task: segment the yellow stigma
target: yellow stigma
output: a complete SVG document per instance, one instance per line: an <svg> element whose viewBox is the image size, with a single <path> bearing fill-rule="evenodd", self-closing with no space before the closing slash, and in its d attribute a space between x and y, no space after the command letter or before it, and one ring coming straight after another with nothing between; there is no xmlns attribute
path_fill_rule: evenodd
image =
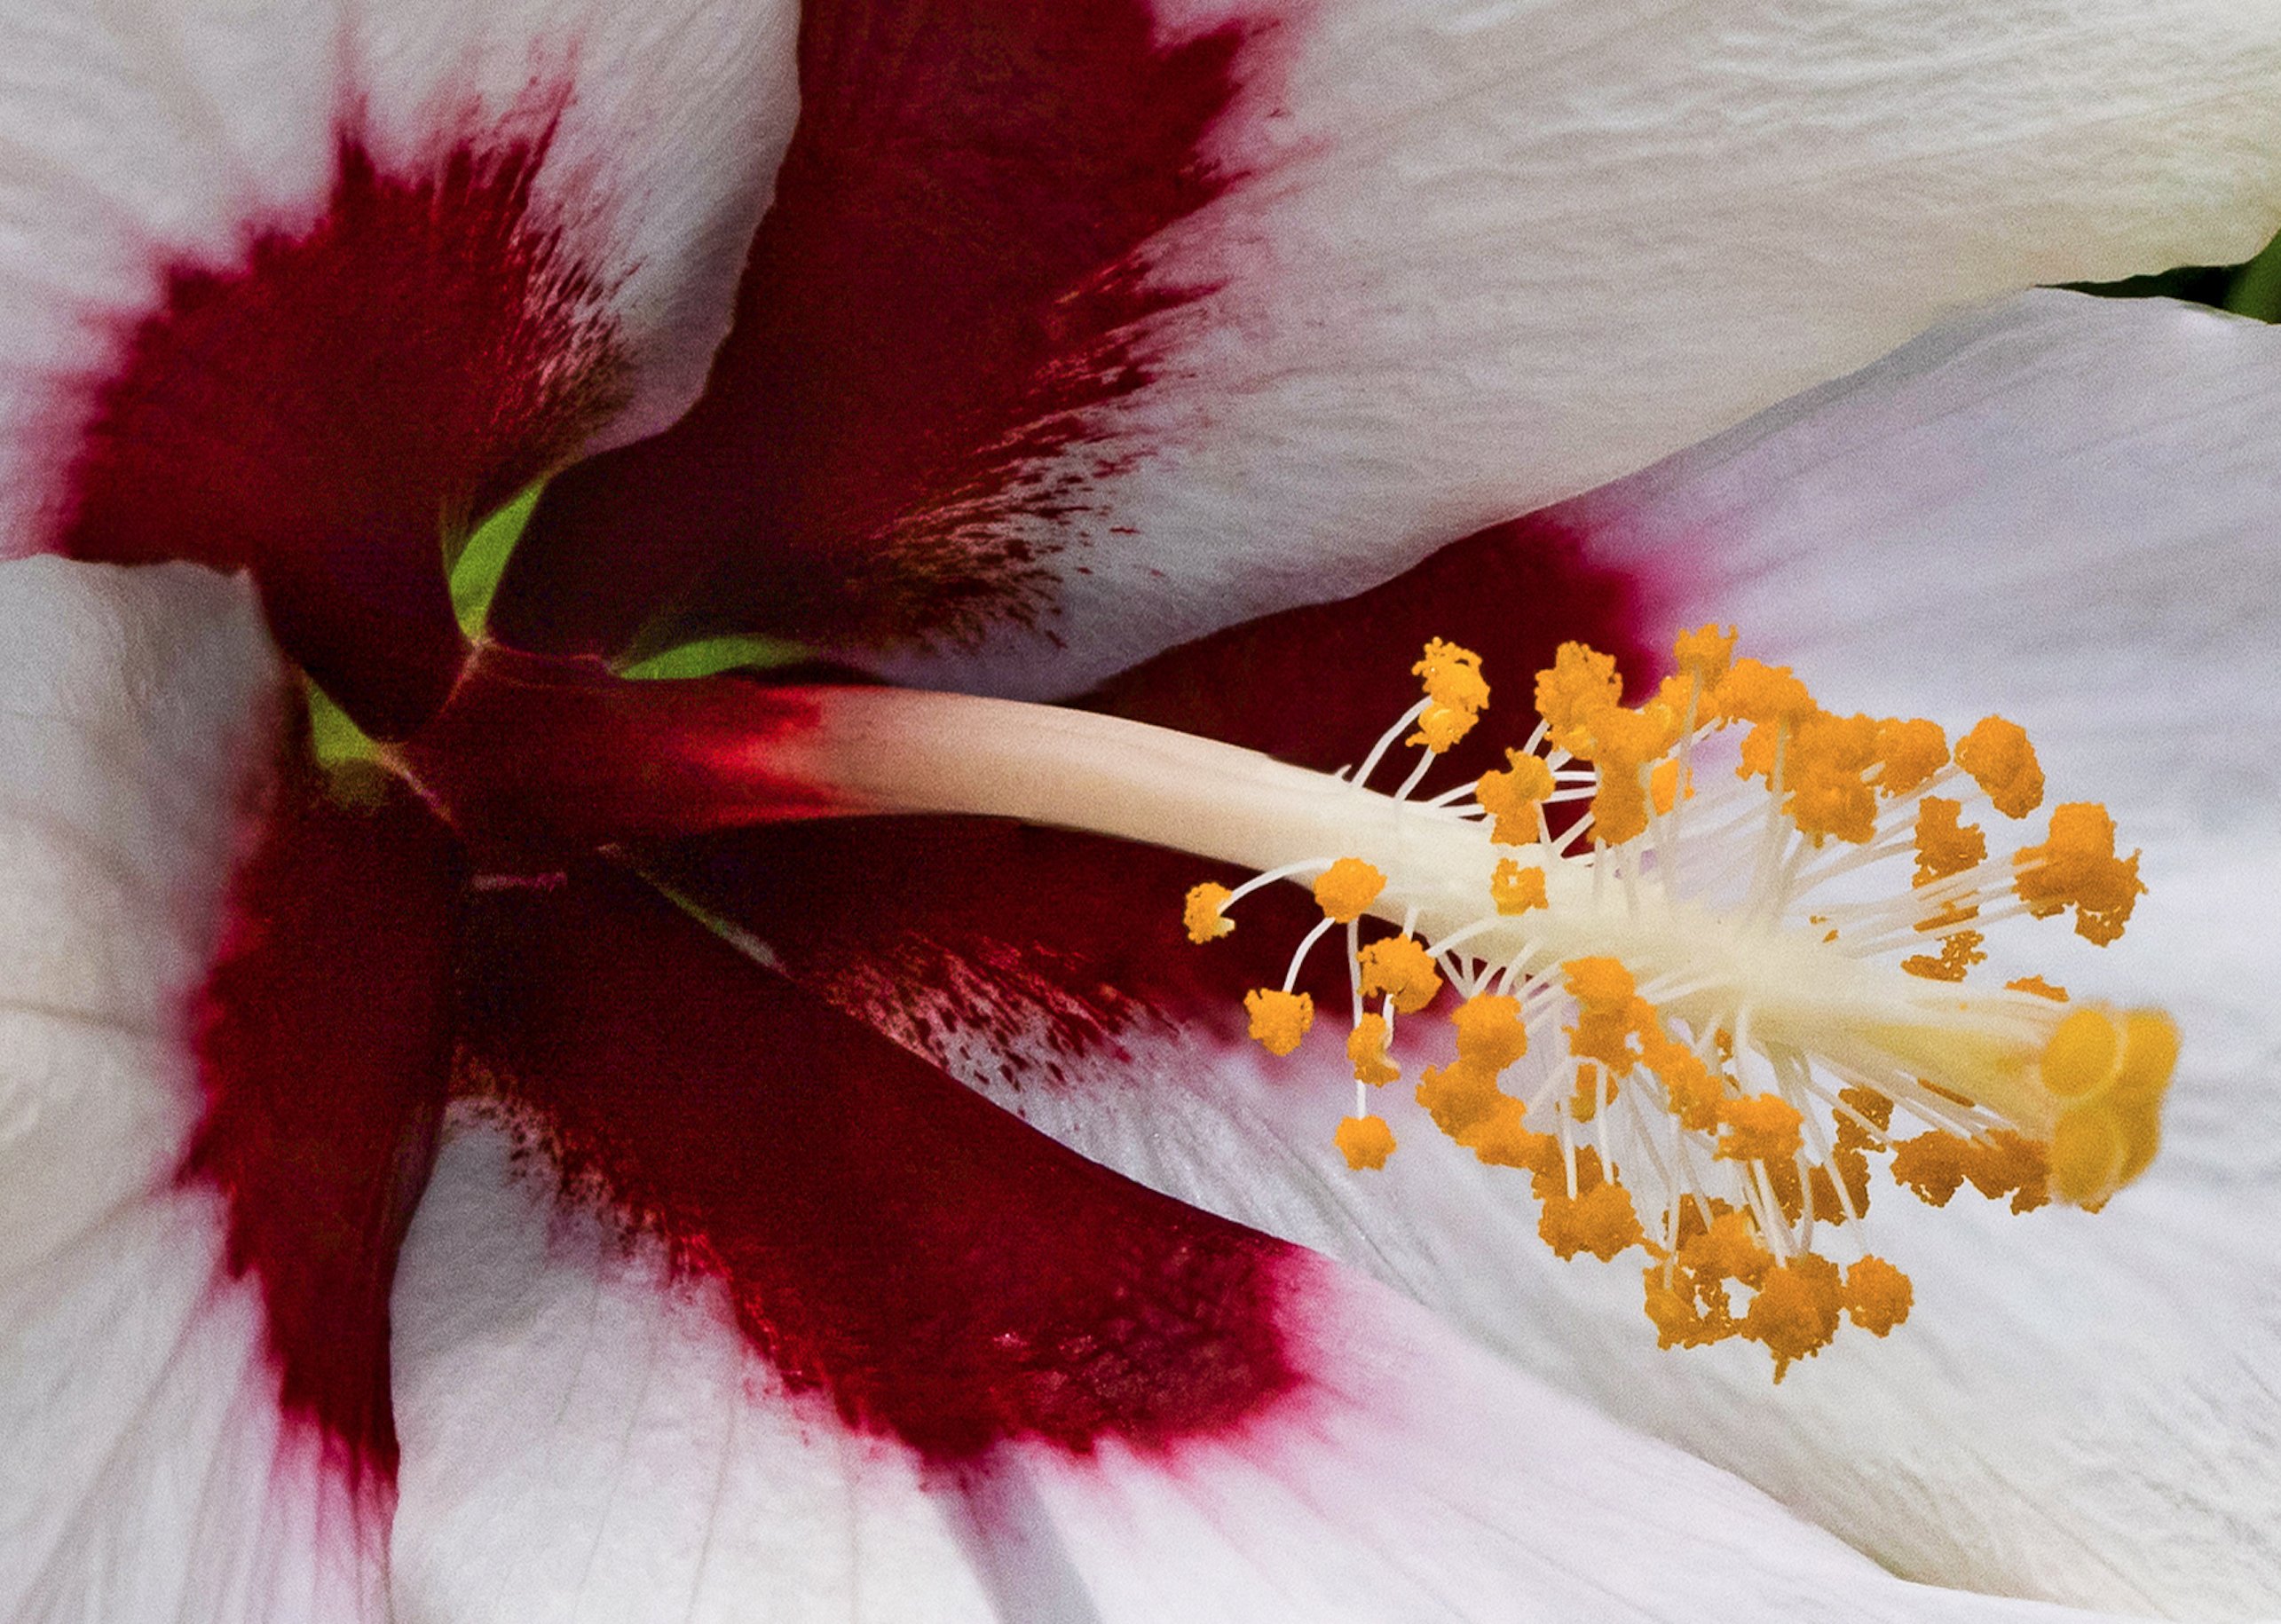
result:
<svg viewBox="0 0 2281 1624"><path fill-rule="evenodd" d="M1275 839L1247 812L1229 843L1274 854L1243 887L1197 887L1184 915L1192 941L1225 934L1228 904L1278 879L1309 885L1324 918L1295 954L1284 989L1248 994L1252 1036L1279 1056L1302 1045L1315 1008L1294 986L1307 952L1342 926L1352 1005L1346 1051L1358 1101L1334 1137L1350 1168L1377 1169L1396 1149L1393 1130L1368 1109L1369 1092L1402 1075L1391 1052L1397 1019L1444 1021L1443 1061L1420 1067L1415 1097L1437 1130L1482 1163L1527 1174L1544 1242L1561 1257L1643 1253L1646 1313L1665 1347L1754 1340L1772 1355L1776 1377L1828 1344L1844 1322L1882 1337L1906 1321L1915 1297L1910 1279L1866 1244L1875 1171L1936 1207L1967 1186L2023 1213L2056 1201L2096 1210L2145 1170L2159 1147L2160 1104L2178 1058L2177 1029L2162 1013L2080 1003L2036 974L1982 985L1992 933L2061 916L2101 947L2120 937L2144 885L2096 802L2056 806L2043 840L1992 855L1989 819L2024 820L2044 802L2044 774L2022 729L1989 716L1955 742L1934 721L1826 711L1793 672L1736 655L1733 631L1706 626L1677 640L1673 674L1630 706L1614 658L1577 643L1563 645L1533 686L1541 726L1469 786L1413 800L1426 771L1487 710L1480 658L1437 639L1416 666L1426 695L1323 800L1278 778L1271 792L1311 832ZM1417 768L1391 796L1365 787L1371 772L1412 724Z"/></svg>

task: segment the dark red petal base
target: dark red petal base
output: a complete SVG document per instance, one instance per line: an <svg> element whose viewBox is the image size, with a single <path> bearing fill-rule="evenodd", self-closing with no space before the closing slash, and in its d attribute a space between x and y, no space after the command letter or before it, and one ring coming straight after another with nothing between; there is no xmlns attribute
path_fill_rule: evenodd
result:
<svg viewBox="0 0 2281 1624"><path fill-rule="evenodd" d="M416 798L377 774L357 784L358 801L335 800L314 777L288 769L233 887L220 955L193 1007L193 1043L207 1106L180 1176L184 1184L211 1186L227 1199L229 1269L259 1283L287 1417L318 1427L351 1484L392 1491L398 1457L389 1389L390 1297L399 1246L429 1171L449 1079L451 965L462 878L453 843Z"/></svg>
<svg viewBox="0 0 2281 1624"><path fill-rule="evenodd" d="M598 659L533 656L493 645L478 651L442 710L396 753L473 849L479 867L506 874L550 871L602 847L833 813L842 798L779 768L776 746L813 726L817 711L797 688L777 688L734 674L675 681L639 681L616 677Z"/></svg>
<svg viewBox="0 0 2281 1624"><path fill-rule="evenodd" d="M410 731L443 701L465 651L446 587L445 541L566 455L612 406L619 387L612 328L588 269L570 262L555 233L533 218L532 186L547 154L544 136L459 146L420 174L383 174L352 137L343 138L331 201L313 225L251 231L241 260L224 267L178 262L166 269L162 305L122 333L114 373L96 387L55 549L76 557L130 564L181 558L255 573L277 640L370 734L393 737Z"/></svg>
<svg viewBox="0 0 2281 1624"><path fill-rule="evenodd" d="M1297 1384L1277 1330L1283 1245L1163 1198L1077 1157L901 1049L762 970L627 875L588 868L555 887L489 890L475 902L465 978L464 1073L537 1135L573 1189L599 1189L628 1221L662 1238L682 1263L724 1282L744 1331L794 1389L825 1393L850 1426L899 1440L935 1464L971 1459L1005 1439L1039 1439L1081 1455L1109 1436L1156 1449L1240 1428Z"/></svg>

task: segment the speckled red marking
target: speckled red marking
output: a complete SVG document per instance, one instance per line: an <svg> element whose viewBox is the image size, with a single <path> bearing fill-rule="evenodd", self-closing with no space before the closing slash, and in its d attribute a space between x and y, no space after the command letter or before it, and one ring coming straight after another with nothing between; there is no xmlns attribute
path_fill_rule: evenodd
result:
<svg viewBox="0 0 2281 1624"><path fill-rule="evenodd" d="M1041 1439L1081 1455L1107 1437L1159 1450L1242 1428L1297 1385L1278 1328L1286 1247L1145 1190L1064 1150L904 1051L753 965L629 876L588 869L551 887L485 892L474 902L464 1030L466 1075L535 1131L574 1191L595 1193L727 1287L744 1332L794 1389L825 1394L849 1426L899 1440L933 1462L969 1459L1005 1439Z"/></svg>
<svg viewBox="0 0 2281 1624"><path fill-rule="evenodd" d="M1147 381L1120 329L1183 296L1143 287L1134 253L1153 233L1204 205L1225 182L1196 154L1231 99L1241 33L1232 27L1168 50L1159 45L1147 0L952 0L920 8L896 0L810 0L801 20L801 117L744 276L734 327L698 406L668 433L583 465L552 486L493 608L499 635L528 648L604 653L721 630L762 631L841 646L923 631L956 634L1035 615L1053 586L1045 554L1089 532L1085 475L1053 484L1037 469L1082 433L1074 415Z"/></svg>
<svg viewBox="0 0 2281 1624"><path fill-rule="evenodd" d="M546 158L545 140L462 146L420 174L383 174L353 138L343 138L330 202L312 225L250 231L242 256L225 265L179 263L166 272L161 304L122 334L117 360L96 389L57 549L78 557L133 564L176 557L254 572L279 643L374 734L406 732L440 704L464 653L442 571L442 540L564 455L615 398L612 333L588 270L569 261L556 235L533 219L532 185Z"/></svg>
<svg viewBox="0 0 2281 1624"><path fill-rule="evenodd" d="M390 1294L400 1244L428 1172L448 1080L450 967L458 905L458 866L448 838L414 797L376 777L361 784L354 804L330 800L312 777L289 771L233 883L219 956L190 1013L205 1109L180 1175L184 1184L211 1186L227 1199L229 1270L259 1284L287 1420L320 1429L328 1461L361 1491L392 1493L398 1455L389 1389Z"/></svg>

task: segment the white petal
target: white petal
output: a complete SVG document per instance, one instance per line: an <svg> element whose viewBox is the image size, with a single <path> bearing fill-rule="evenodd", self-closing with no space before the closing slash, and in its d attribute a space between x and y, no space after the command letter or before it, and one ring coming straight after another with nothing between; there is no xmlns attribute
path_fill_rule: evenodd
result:
<svg viewBox="0 0 2281 1624"><path fill-rule="evenodd" d="M6 1033L0 1113L0 1276L29 1267L156 1180L170 1179L197 1108L195 1084L177 1049L180 1000L201 978L212 948L241 782L275 683L275 663L243 585L184 565L138 572L38 558L0 564L0 1014Z"/></svg>
<svg viewBox="0 0 2281 1624"><path fill-rule="evenodd" d="M1289 1357L1310 1380L1233 1437L1159 1454L1108 1441L1084 1457L1038 1444L1006 1446L968 1466L921 1469L894 1445L850 1434L825 1401L789 1394L739 1332L720 1292L670 1271L654 1247L559 1209L502 1132L462 1116L416 1223L396 1297L399 1418L406 1447L396 1547L396 1611L402 1619L897 1619L1346 1620L1642 1619L2056 1619L2059 1614L1904 1584L1726 1475L1623 1430L1462 1344L1391 1294L1296 1255L1285 1294Z"/></svg>
<svg viewBox="0 0 2281 1624"><path fill-rule="evenodd" d="M1038 490L1081 489L1034 538L1046 559L1076 524L1095 544L1065 556L1054 648L1013 639L981 657L907 663L906 673L1040 695L1069 691L1179 637L1379 580L1444 542L1623 474L1885 351L1947 312L2019 286L2246 256L2276 225L2281 162L2267 135L2281 89L2281 34L2270 6L2228 1L2044 0L2001 8L1907 0L1768 4L1379 3L1292 10L1227 0L1158 6L1167 40L1244 27L1235 104L1206 142L1226 190L1142 250L1151 285L1188 295L1140 328L1132 358L1146 384L1086 416L1065 461L1034 471Z"/></svg>
<svg viewBox="0 0 2281 1624"><path fill-rule="evenodd" d="M734 279L796 110L790 0L687 0L634 8L561 0L462 5L452 0L173 0L94 7L63 0L23 0L0 15L0 551L36 546L45 510L56 501L90 381L105 374L118 342L159 301L170 269L234 267L257 231L304 229L320 214L334 182L339 139L355 133L384 169L428 175L462 145L481 146L553 133L535 193L534 220L560 229L569 258L592 272L628 362L632 398L606 432L620 438L662 426L693 396L726 322Z"/></svg>
<svg viewBox="0 0 2281 1624"><path fill-rule="evenodd" d="M0 1429L10 1441L0 1468L0 1606L11 1620L69 1624L96 1619L137 1624L210 1619L302 1624L385 1618L386 1510L344 1482L321 1434L281 1415L258 1287L232 1275L223 1250L226 1213L210 1195L154 1194L122 1205L37 1265L0 1281Z"/></svg>
<svg viewBox="0 0 2281 1624"><path fill-rule="evenodd" d="M282 1623L378 1616L383 1553L369 1510L325 1461L320 1439L281 1418L257 1289L228 1271L219 1200L173 1182L199 1101L178 1032L179 1000L205 970L233 841L241 776L265 742L276 666L246 587L183 565L131 572L43 559L0 565L0 1615L22 1620L265 1619Z"/></svg>

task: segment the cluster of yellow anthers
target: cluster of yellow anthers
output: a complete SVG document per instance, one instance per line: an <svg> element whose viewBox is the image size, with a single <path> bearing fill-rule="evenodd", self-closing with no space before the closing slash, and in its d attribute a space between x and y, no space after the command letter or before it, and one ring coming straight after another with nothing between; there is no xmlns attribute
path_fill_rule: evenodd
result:
<svg viewBox="0 0 2281 1624"><path fill-rule="evenodd" d="M2119 936L2143 887L2098 804L2057 806L2044 840L1994 858L1972 806L2018 821L2042 804L2042 771L2021 729L1991 716L1951 745L1936 723L1826 712L1789 671L1733 657L1734 634L1706 627L1677 640L1674 673L1641 705L1625 707L1613 658L1573 643L1535 679L1536 732L1466 791L1412 801L1426 768L1471 729L1490 698L1476 655L1436 640L1416 667L1425 693L1348 780L1358 847L1188 895L1186 925L1198 943L1228 934L1227 905L1275 879L1310 880L1323 919L1299 947L1283 985L1247 995L1252 1036L1279 1057L1298 1048L1315 1018L1312 997L1295 989L1306 953L1329 930L1346 926L1357 1108L1335 1137L1352 1168L1380 1168L1396 1147L1369 1092L1402 1075L1391 1052L1394 1027L1454 986L1454 1059L1421 1068L1416 1096L1437 1127L1483 1162L1527 1171L1541 1206L1540 1234L1561 1257L1644 1250L1646 1311L1666 1347L1747 1338L1770 1350L1777 1375L1828 1344L1843 1317L1881 1336L1908 1314L1908 1278L1861 1245L1873 1156L1927 1203L1944 1205L1964 1182L2023 1212L2054 1198L2096 1210L2151 1161L2177 1037L2162 1013L2078 1005L2037 976L1967 989L1987 928L2010 917L2072 914L2076 933L2102 946ZM1412 726L1418 767L1391 799L1363 787L1399 734ZM1393 923L1396 934L1362 942L1364 914ZM1855 1254L1843 1268L1819 1250L1835 1235ZM1722 749L1734 772L1697 774Z"/></svg>

